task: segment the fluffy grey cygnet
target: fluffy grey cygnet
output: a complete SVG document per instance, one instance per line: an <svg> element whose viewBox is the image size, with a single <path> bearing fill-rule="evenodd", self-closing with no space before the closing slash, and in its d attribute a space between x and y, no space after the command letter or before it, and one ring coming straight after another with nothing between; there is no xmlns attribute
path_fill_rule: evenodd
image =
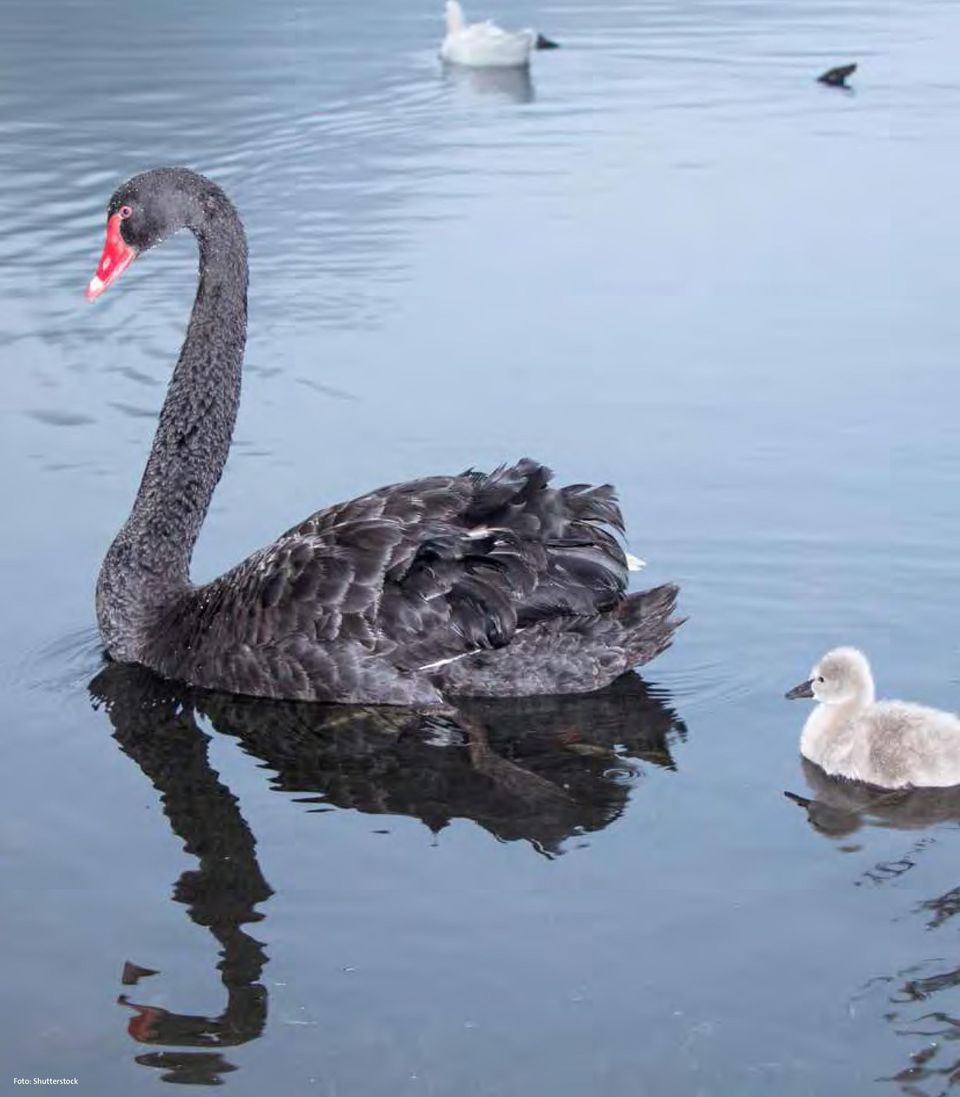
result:
<svg viewBox="0 0 960 1097"><path fill-rule="evenodd" d="M951 713L898 700L876 701L873 676L866 655L853 647L831 649L813 668L810 678L785 694L788 699L815 698L819 703L804 725L800 746L802 755L831 775L857 780L885 788L926 787L946 787L960 784L960 718Z"/></svg>

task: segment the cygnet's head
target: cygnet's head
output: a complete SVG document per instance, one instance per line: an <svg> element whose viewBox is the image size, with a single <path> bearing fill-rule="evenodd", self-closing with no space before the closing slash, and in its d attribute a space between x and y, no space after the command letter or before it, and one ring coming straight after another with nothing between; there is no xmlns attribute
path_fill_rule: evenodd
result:
<svg viewBox="0 0 960 1097"><path fill-rule="evenodd" d="M814 698L824 704L836 705L859 699L872 698L873 690L873 680L868 660L862 652L852 647L840 647L832 650L822 657L814 667L808 680L793 688L785 695L787 699Z"/></svg>

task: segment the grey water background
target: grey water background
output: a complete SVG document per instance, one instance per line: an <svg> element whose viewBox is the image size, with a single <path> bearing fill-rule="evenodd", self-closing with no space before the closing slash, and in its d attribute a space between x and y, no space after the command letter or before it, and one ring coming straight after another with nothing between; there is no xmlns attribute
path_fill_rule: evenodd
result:
<svg viewBox="0 0 960 1097"><path fill-rule="evenodd" d="M234 1094L515 1095L942 1094L960 1070L960 811L948 800L807 813L781 793L812 797L796 749L805 709L781 699L827 645L858 642L872 655L882 692L960 709L957 615L960 457L957 278L960 11L951 3L681 0L484 4L504 24L536 23L565 48L536 57L531 78L443 73L434 55L442 28L436 3L169 0L164 5L7 0L0 14L0 511L3 922L0 1009L2 1092L22 1092L13 1077L78 1077L76 1091L103 1097L220 1081ZM182 705L134 677L88 686L100 670L91 600L99 559L130 506L195 288L195 245L185 236L142 259L94 308L81 298L100 251L106 198L127 174L161 163L184 163L215 176L237 201L251 241L251 323L244 396L234 449L195 558L195 576L213 576L317 507L396 479L535 455L563 479L616 482L644 582L677 579L688 620L671 652L646 669L641 699L502 714L486 755L443 726L405 737L373 716L338 716ZM818 87L816 73L848 58L862 63L851 94ZM125 960L158 973L122 986Z"/></svg>

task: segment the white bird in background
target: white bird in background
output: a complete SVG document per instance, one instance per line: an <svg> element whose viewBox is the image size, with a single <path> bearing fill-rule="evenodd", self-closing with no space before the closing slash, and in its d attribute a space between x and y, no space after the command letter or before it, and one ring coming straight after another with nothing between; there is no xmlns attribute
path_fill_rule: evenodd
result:
<svg viewBox="0 0 960 1097"><path fill-rule="evenodd" d="M447 32L440 49L440 56L445 62L472 67L516 67L528 65L531 51L535 49L548 49L557 47L555 43L531 29L509 32L504 30L491 21L469 24L458 0L447 0L445 7Z"/></svg>
<svg viewBox="0 0 960 1097"><path fill-rule="evenodd" d="M811 677L787 693L787 699L814 698L820 703L806 721L801 738L801 754L829 774L889 789L912 787L948 787L960 784L960 718L948 712L901 701L876 701L873 677L867 658L856 648L844 647L829 651L812 670Z"/></svg>

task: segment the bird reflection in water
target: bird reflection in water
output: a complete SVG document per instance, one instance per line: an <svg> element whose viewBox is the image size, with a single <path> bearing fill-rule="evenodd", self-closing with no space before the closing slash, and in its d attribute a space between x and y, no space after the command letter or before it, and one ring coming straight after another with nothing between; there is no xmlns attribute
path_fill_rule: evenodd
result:
<svg viewBox="0 0 960 1097"><path fill-rule="evenodd" d="M265 917L255 909L273 894L258 865L255 841L236 800L208 762L209 737L197 723L202 717L274 772L273 787L318 810L317 805L418 818L436 833L456 818L471 820L501 841L524 840L547 858L561 854L565 842L606 827L623 813L642 763L673 769L670 745L686 731L665 698L631 673L604 690L590 695L463 701L453 714L428 714L388 707L357 707L269 701L191 690L163 681L140 667L110 663L90 683L90 694L110 719L115 739L156 787L170 825L200 865L180 875L173 892L195 923L207 927L221 946L220 976L227 995L225 1009L216 1017L179 1013L120 996L119 1003L134 1012L127 1029L138 1043L175 1048L136 1056L139 1064L163 1070L163 1081L218 1085L235 1068L220 1051L259 1038L267 1019L267 991L261 979L267 959L264 947L242 928ZM157 974L128 962L126 984Z"/></svg>
<svg viewBox="0 0 960 1097"><path fill-rule="evenodd" d="M191 920L208 928L221 946L220 975L227 993L226 1007L218 1017L182 1014L138 1003L121 994L119 1001L134 1012L127 1029L138 1043L208 1050L148 1053L137 1057L139 1064L164 1069L164 1081L216 1084L224 1073L234 1069L216 1049L243 1044L261 1035L267 1016L267 991L260 981L266 957L262 944L241 928L264 917L254 908L273 894L257 863L255 839L240 812L236 798L220 780L207 759L208 736L197 726L195 713L181 691L138 667L114 665L104 669L88 687L95 702L104 706L121 749L135 761L160 794L162 806L173 831L184 840L184 850L198 858L199 867L184 872L174 886L173 899L187 906ZM130 973L134 965L126 964L124 983L138 982L142 975Z"/></svg>
<svg viewBox="0 0 960 1097"><path fill-rule="evenodd" d="M884 789L854 781L829 776L818 766L804 758L802 762L804 776L812 797L786 792L787 798L806 810L809 822L814 829L826 836L838 838L852 834L865 826L879 826L890 829L915 830L943 823L960 820L960 786L941 788Z"/></svg>
<svg viewBox="0 0 960 1097"><path fill-rule="evenodd" d="M510 100L522 104L532 102L535 98L535 92L530 73L529 66L497 67L488 68L446 64L442 70L444 80L459 92L471 97L486 96Z"/></svg>
<svg viewBox="0 0 960 1097"><path fill-rule="evenodd" d="M960 1045L952 1055L949 1048L960 1040L960 967L938 957L871 981L853 1003L881 995L881 1016L892 1026L896 1035L910 1040L914 1047L907 1066L896 1073L878 1080L894 1083L909 1097L937 1097L960 1085ZM960 787L888 790L829 776L819 767L803 758L804 775L812 797L786 792L788 799L805 809L812 828L828 838L844 838L867 826L913 831L960 820ZM960 913L960 885L935 898L921 902L916 911L925 919L925 931L938 930ZM878 885L899 877L915 867L917 856L937 839L921 838L900 860L880 863L864 874L864 879Z"/></svg>

